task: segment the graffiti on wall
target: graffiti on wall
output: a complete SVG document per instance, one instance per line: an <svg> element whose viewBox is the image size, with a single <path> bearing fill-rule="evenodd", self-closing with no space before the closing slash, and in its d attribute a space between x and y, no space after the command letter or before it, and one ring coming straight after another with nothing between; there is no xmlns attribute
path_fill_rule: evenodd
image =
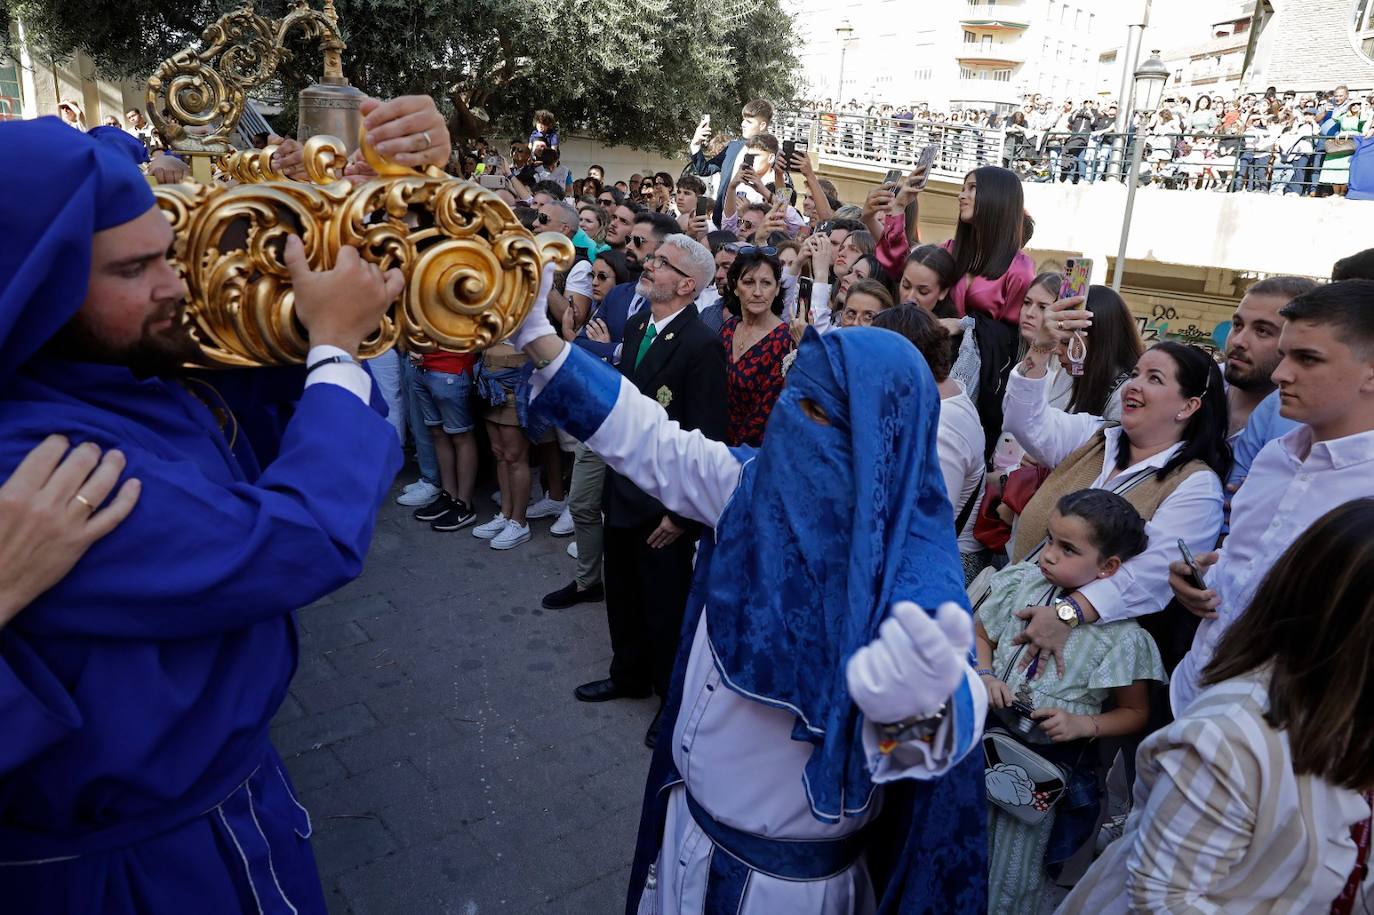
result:
<svg viewBox="0 0 1374 915"><path fill-rule="evenodd" d="M1209 331L1186 319L1181 319L1173 307L1162 304L1154 304L1148 317L1136 316L1136 324L1142 340L1148 346L1157 341L1166 340L1199 346L1215 356L1218 351L1223 350L1230 330L1230 322L1217 324Z"/></svg>

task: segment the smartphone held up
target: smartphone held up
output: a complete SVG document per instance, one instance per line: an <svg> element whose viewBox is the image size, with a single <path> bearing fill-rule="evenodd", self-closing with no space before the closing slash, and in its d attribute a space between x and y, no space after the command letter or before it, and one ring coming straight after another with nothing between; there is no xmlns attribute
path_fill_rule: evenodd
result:
<svg viewBox="0 0 1374 915"><path fill-rule="evenodd" d="M1092 272L1093 262L1092 258L1070 257L1065 260L1065 269L1058 298L1061 301L1068 298L1079 297L1086 299ZM1081 330L1074 332L1068 344L1067 351L1070 376L1082 376L1087 353L1086 333ZM1078 308L1086 308L1086 302L1080 304Z"/></svg>

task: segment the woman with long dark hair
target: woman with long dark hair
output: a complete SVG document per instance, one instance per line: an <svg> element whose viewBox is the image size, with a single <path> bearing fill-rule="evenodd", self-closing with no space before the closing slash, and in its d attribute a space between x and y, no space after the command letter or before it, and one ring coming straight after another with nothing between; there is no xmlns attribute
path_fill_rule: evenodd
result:
<svg viewBox="0 0 1374 915"><path fill-rule="evenodd" d="M981 361L974 328L974 319L969 316L960 317L948 296L959 280L954 257L945 247L927 244L915 247L908 255L902 269L898 290L900 304L915 304L935 316L951 337L955 356L949 375L973 401L977 399Z"/></svg>
<svg viewBox="0 0 1374 915"><path fill-rule="evenodd" d="M1122 420L1117 427L1090 413L1068 413L1048 406L1048 365L1073 331L1092 326L1092 315L1078 309L1084 298L1074 297L1051 305L1029 350L1010 376L1005 401L1005 428L1038 464L1052 471L1020 514L1009 551L1014 562L1035 558L1043 545L1050 513L1060 496L1085 488L1105 488L1119 493L1134 505L1149 525L1150 548L1127 562L1118 575L1088 585L1049 606L1030 608L1026 636L1036 647L1057 657L1072 625L1138 617L1160 611L1169 601L1168 565L1177 555L1177 540L1184 539L1195 553L1213 549L1223 521L1223 481L1229 472L1232 457L1226 441L1227 404L1221 371L1206 350L1173 342L1159 342L1140 357L1122 391Z"/></svg>
<svg viewBox="0 0 1374 915"><path fill-rule="evenodd" d="M1092 326L1085 334L1087 349L1082 375L1071 375L1067 346L1062 347L1049 365L1050 382L1049 405L1069 413L1089 413L1117 423L1121 418L1121 392L1132 368L1143 351L1143 346L1126 303L1110 287L1095 285L1089 288L1085 307L1092 316ZM1044 313L1057 298L1062 282L1061 274L1051 272L1037 275L1028 290L1023 303L1020 325L1022 338L1028 345L1034 340Z"/></svg>
<svg viewBox="0 0 1374 915"><path fill-rule="evenodd" d="M1368 660L1374 622L1374 499L1349 501L1318 519L1274 564L1249 605L1223 637L1203 677L1204 689L1174 722L1145 740L1138 752L1134 810L1122 836L1099 858L1059 909L1059 913L1173 912L1184 899L1187 911L1353 913L1371 910L1368 860L1374 766L1374 668Z"/></svg>
<svg viewBox="0 0 1374 915"><path fill-rule="evenodd" d="M782 318L786 293L783 286L781 263L773 249L746 247L741 250L729 270L724 305L728 313L720 332L727 359L727 395L728 415L726 443L732 446L746 445L761 446L768 418L783 386L783 361L795 344L788 326Z"/></svg>
<svg viewBox="0 0 1374 915"><path fill-rule="evenodd" d="M997 166L984 166L967 173L959 198L958 223L954 238L944 245L955 257L956 275L960 278L951 292L951 299L959 316L975 310L1015 327L1026 290L1035 274L1032 260L1022 251L1025 211L1021 182L1014 172Z"/></svg>

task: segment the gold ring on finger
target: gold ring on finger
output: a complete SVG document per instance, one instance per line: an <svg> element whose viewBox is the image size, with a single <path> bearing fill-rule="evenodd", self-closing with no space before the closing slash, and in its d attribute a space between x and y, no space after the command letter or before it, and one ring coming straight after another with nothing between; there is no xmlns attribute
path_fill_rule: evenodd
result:
<svg viewBox="0 0 1374 915"><path fill-rule="evenodd" d="M91 501L81 494L77 493L72 500L78 502L87 509L88 513L94 513L96 506Z"/></svg>

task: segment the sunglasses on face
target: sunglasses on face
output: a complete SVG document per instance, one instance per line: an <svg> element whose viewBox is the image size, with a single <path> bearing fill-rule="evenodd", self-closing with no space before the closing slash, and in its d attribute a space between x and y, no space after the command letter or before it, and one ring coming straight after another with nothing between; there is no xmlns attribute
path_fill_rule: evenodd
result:
<svg viewBox="0 0 1374 915"><path fill-rule="evenodd" d="M614 280L614 274L603 272L593 272L592 277L593 275L594 280L605 282Z"/></svg>
<svg viewBox="0 0 1374 915"><path fill-rule="evenodd" d="M629 242L637 247L643 247L647 244L649 239L647 237L638 235L631 235L629 238Z"/></svg>
<svg viewBox="0 0 1374 915"><path fill-rule="evenodd" d="M756 253L760 253L766 256L776 256L778 253L778 248L770 246L741 245L737 243L729 243L723 246L723 250L740 255L748 255Z"/></svg>
<svg viewBox="0 0 1374 915"><path fill-rule="evenodd" d="M598 201L599 205L608 206L614 205L614 198L599 198Z"/></svg>
<svg viewBox="0 0 1374 915"><path fill-rule="evenodd" d="M544 213L539 213L536 218L536 223L540 225L545 225L549 223L550 219L548 215Z"/></svg>

